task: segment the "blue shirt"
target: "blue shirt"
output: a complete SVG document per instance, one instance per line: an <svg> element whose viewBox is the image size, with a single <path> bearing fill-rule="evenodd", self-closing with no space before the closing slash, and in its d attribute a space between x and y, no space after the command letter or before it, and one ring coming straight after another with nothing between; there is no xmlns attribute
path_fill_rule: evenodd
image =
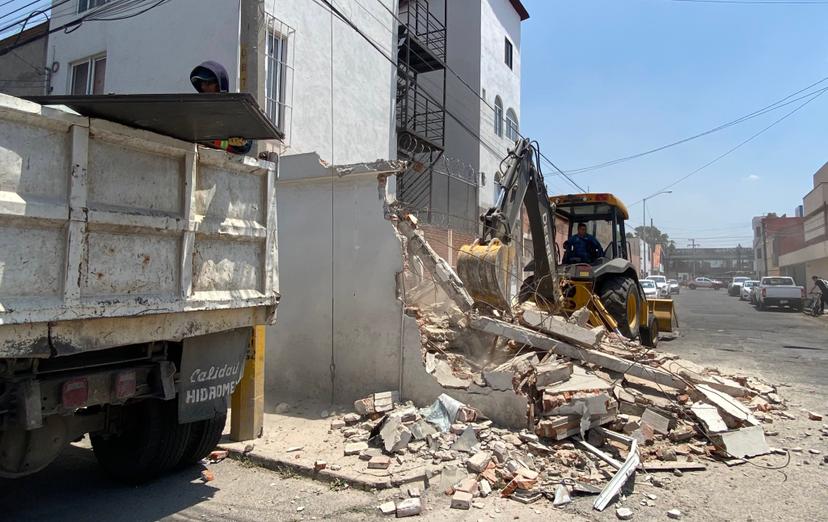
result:
<svg viewBox="0 0 828 522"><path fill-rule="evenodd" d="M582 237L576 234L571 237L569 241L569 258L577 258L585 262L591 262L598 258L603 254L603 250L599 242L593 236L586 234Z"/></svg>

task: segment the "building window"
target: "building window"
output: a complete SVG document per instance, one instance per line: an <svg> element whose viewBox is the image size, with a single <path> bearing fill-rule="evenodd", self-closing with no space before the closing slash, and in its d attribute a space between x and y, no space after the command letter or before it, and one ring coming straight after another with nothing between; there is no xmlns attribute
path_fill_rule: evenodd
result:
<svg viewBox="0 0 828 522"><path fill-rule="evenodd" d="M101 6L110 2L110 0L78 0L78 13Z"/></svg>
<svg viewBox="0 0 828 522"><path fill-rule="evenodd" d="M511 69L513 68L513 46L511 42L505 37L505 62L507 66Z"/></svg>
<svg viewBox="0 0 828 522"><path fill-rule="evenodd" d="M97 56L88 58L82 61L72 64L71 75L71 95L78 95L104 94L106 66L106 56Z"/></svg>
<svg viewBox="0 0 828 522"><path fill-rule="evenodd" d="M519 138L519 131L518 120L516 115L513 109L509 108L506 113L506 135L510 140L514 141Z"/></svg>
<svg viewBox="0 0 828 522"><path fill-rule="evenodd" d="M285 98L287 43L287 37L273 31L268 31L267 35L266 46L265 74L266 80L265 85L266 113L273 123L280 129L284 128L285 110Z"/></svg>
<svg viewBox="0 0 828 522"><path fill-rule="evenodd" d="M496 135L502 137L503 135L503 106L501 98L497 95L495 99L494 112L494 130Z"/></svg>

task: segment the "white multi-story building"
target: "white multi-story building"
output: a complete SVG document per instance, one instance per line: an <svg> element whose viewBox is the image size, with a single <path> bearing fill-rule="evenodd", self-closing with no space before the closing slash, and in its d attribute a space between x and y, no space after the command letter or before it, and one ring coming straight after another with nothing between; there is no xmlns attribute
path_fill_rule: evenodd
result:
<svg viewBox="0 0 828 522"><path fill-rule="evenodd" d="M334 17L323 1L299 0L171 0L141 14L136 9L116 16L137 15L118 21L93 20L114 17L106 12L119 4L116 0L54 0L52 27L88 18L71 32L56 31L49 36L47 63L53 71L50 82L52 94L155 93L193 92L188 73L202 61L211 60L224 64L230 78L230 91L247 91L256 94L260 104L286 134L284 154L316 151L326 162L344 163L394 157L396 147L393 122L395 67L348 25ZM397 24L390 11L395 8L395 0L336 0L335 4L347 17L355 19L366 36L390 50ZM155 3L147 2L143 9Z"/></svg>

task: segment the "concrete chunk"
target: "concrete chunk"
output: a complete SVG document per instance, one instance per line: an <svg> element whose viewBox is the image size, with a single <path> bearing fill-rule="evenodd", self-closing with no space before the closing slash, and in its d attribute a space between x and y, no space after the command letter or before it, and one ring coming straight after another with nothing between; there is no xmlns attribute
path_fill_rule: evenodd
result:
<svg viewBox="0 0 828 522"><path fill-rule="evenodd" d="M764 436L764 432L761 426L752 426L736 430L719 433L715 436L720 442L729 455L736 458L743 458L766 454L770 452Z"/></svg>
<svg viewBox="0 0 828 522"><path fill-rule="evenodd" d="M634 514L632 510L625 507L621 507L616 510L616 515L619 520L631 520Z"/></svg>
<svg viewBox="0 0 828 522"><path fill-rule="evenodd" d="M463 491L457 491L452 495L451 506L449 506L453 509L469 510L471 506L473 498L471 494Z"/></svg>
<svg viewBox="0 0 828 522"><path fill-rule="evenodd" d="M396 517L400 518L419 515L421 513L422 509L421 499L417 497L413 497L397 502L396 507Z"/></svg>
<svg viewBox="0 0 828 522"><path fill-rule="evenodd" d="M356 442L354 443L350 443L345 445L344 450L344 456L358 455L363 451L368 449L368 442Z"/></svg>
<svg viewBox="0 0 828 522"><path fill-rule="evenodd" d="M467 469L471 472L475 473L479 473L485 470L491 460L491 453L487 451L481 451L469 458L466 462Z"/></svg>
<svg viewBox="0 0 828 522"><path fill-rule="evenodd" d="M368 469L386 469L390 466L391 462L391 457L384 455L380 455L371 458L368 462Z"/></svg>
<svg viewBox="0 0 828 522"><path fill-rule="evenodd" d="M573 366L571 362L562 363L552 362L538 365L536 368L536 388L540 390L550 385L569 379L573 372Z"/></svg>
<svg viewBox="0 0 828 522"><path fill-rule="evenodd" d="M655 432L667 435L669 430L670 419L660 414L649 408L646 408L641 418L641 422L649 424Z"/></svg>
<svg viewBox="0 0 828 522"><path fill-rule="evenodd" d="M513 391L513 382L512 382L514 374L509 371L483 371L483 377L486 385L496 390L505 391Z"/></svg>
<svg viewBox="0 0 828 522"><path fill-rule="evenodd" d="M530 309L524 309L521 319L521 323L531 328L539 331L558 339L588 348L594 348L598 346L604 334L603 329L589 329L573 324L567 322L562 318L545 313L538 310Z"/></svg>
<svg viewBox="0 0 828 522"><path fill-rule="evenodd" d="M354 402L354 408L356 412L360 415L367 415L375 412L373 398L373 396L361 399Z"/></svg>
<svg viewBox="0 0 828 522"><path fill-rule="evenodd" d="M727 431L728 428L715 406L696 401L691 407L692 412L705 426L707 431L713 433Z"/></svg>
<svg viewBox="0 0 828 522"><path fill-rule="evenodd" d="M380 512L384 515L390 515L396 513L396 506L393 501L389 501L382 504L380 504L379 508Z"/></svg>

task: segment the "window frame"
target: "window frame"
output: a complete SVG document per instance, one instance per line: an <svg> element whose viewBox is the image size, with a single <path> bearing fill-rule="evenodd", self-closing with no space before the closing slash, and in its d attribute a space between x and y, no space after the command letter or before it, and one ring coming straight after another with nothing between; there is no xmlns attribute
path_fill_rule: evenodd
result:
<svg viewBox="0 0 828 522"><path fill-rule="evenodd" d="M106 53L100 53L76 61L70 62L70 74L68 75L69 85L69 92L73 95L90 95L94 94L94 87L96 71L96 64L101 61L106 62L107 58ZM79 94L74 91L75 81L75 76L77 68L84 65L87 66L85 88L84 93ZM106 64L104 64L104 84L98 94L105 94L106 70Z"/></svg>
<svg viewBox="0 0 828 522"><path fill-rule="evenodd" d="M494 102L494 130L495 134L499 137L503 137L503 122L504 116L502 99L497 95Z"/></svg>
<svg viewBox="0 0 828 522"><path fill-rule="evenodd" d="M517 116L514 110L511 107L506 110L505 117L506 137L513 141L517 140L519 137L519 124ZM510 116L514 116L513 118Z"/></svg>
<svg viewBox="0 0 828 522"><path fill-rule="evenodd" d="M82 13L99 8L109 3L112 0L78 0L77 9L78 14ZM95 3L95 5L90 5L91 3Z"/></svg>
<svg viewBox="0 0 828 522"><path fill-rule="evenodd" d="M508 66L510 70L513 70L514 56L514 47L512 43L508 37L504 37L505 42L504 53L504 63Z"/></svg>
<svg viewBox="0 0 828 522"><path fill-rule="evenodd" d="M282 131L285 127L285 112L287 101L286 97L288 64L287 59L288 55L289 35L284 34L272 28L268 28L266 32L265 53L265 112L269 119ZM279 43L277 50L279 56L272 52L275 41Z"/></svg>

